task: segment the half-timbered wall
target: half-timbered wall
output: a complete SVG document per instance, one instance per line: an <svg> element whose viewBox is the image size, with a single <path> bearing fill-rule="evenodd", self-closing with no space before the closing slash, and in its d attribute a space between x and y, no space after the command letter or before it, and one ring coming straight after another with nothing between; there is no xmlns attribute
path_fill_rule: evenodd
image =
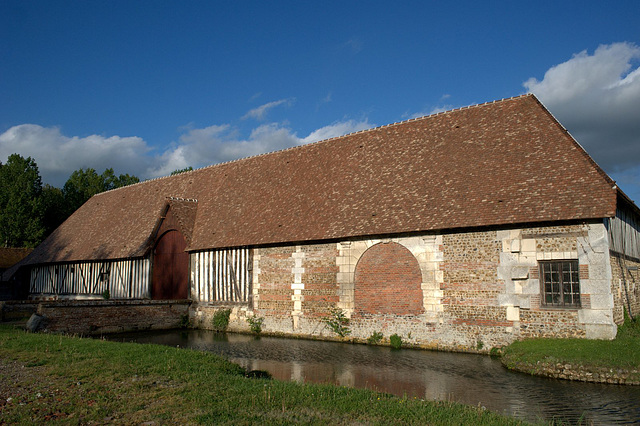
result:
<svg viewBox="0 0 640 426"><path fill-rule="evenodd" d="M251 270L253 263L251 250L246 248L234 248L232 249L216 250L193 253L191 257L192 266L191 270L192 282L192 300L199 302L249 302L251 298Z"/></svg>
<svg viewBox="0 0 640 426"><path fill-rule="evenodd" d="M124 299L131 299L148 298L150 294L149 286L150 264L149 259L131 259L115 261L83 262L47 265L32 267L30 275L30 296L104 296L108 290L109 298Z"/></svg>

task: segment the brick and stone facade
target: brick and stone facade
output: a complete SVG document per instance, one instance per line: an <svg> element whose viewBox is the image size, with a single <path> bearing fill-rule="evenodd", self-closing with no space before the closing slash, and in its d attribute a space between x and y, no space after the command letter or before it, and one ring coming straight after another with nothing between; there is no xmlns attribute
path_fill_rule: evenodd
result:
<svg viewBox="0 0 640 426"><path fill-rule="evenodd" d="M394 333L400 335L405 343L421 347L484 352L522 338L551 337L614 338L620 319L620 301L614 303L614 297L621 298L620 278L611 272L615 256L609 256L605 227L601 222L578 224L445 233L434 235L355 240L331 243L258 248L253 250L253 308L233 307L231 329L246 331L248 327L244 318L254 315L265 319L263 330L268 333L331 339L337 336L324 324L331 308L340 308L350 320L350 339L363 342L376 331L387 338ZM579 265L581 306L567 308L545 307L541 293L539 262L548 260L576 260ZM626 285L630 292L637 296L639 286ZM639 304L636 296L632 303Z"/></svg>
<svg viewBox="0 0 640 426"><path fill-rule="evenodd" d="M613 338L626 310L637 316L640 306L640 286L636 283L640 261L617 255L609 250L606 228L602 222L483 230L323 243L276 246L251 249L252 299L247 303L201 302L169 305L147 301L72 301L40 305L41 313L52 318L50 329L78 333L118 331L128 329L174 327L188 311L192 326L211 329L211 319L218 309L231 309L229 330L245 332L249 331L248 316L264 318L263 333L325 339L338 338L325 323L332 309L341 309L349 319L350 339L362 342L375 333L382 333L385 343L392 334L398 334L406 345L435 349L484 352L519 339L537 337ZM579 264L580 305L564 308L544 306L539 263L550 260L573 260Z"/></svg>

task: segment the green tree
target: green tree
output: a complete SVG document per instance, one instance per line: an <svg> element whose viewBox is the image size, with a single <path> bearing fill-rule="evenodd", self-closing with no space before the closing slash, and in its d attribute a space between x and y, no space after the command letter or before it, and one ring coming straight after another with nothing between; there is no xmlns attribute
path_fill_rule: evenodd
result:
<svg viewBox="0 0 640 426"><path fill-rule="evenodd" d="M45 232L43 221L42 184L37 165L31 157L24 158L17 154L11 154L4 165L0 164L0 245L7 247L33 247L40 242Z"/></svg>
<svg viewBox="0 0 640 426"><path fill-rule="evenodd" d="M179 174L190 171L194 170L192 169L194 168L190 166L185 168L176 170L172 172L171 172L170 176L176 175Z"/></svg>
<svg viewBox="0 0 640 426"><path fill-rule="evenodd" d="M75 170L62 188L62 192L66 206L66 212L67 216L76 210L90 198L94 195L109 190L139 182L139 178L127 174L116 176L112 168L108 168L100 175L92 168Z"/></svg>
<svg viewBox="0 0 640 426"><path fill-rule="evenodd" d="M63 194L61 189L52 186L48 184L45 184L42 189L42 200L44 213L43 222L45 229L45 237L55 230L68 216Z"/></svg>

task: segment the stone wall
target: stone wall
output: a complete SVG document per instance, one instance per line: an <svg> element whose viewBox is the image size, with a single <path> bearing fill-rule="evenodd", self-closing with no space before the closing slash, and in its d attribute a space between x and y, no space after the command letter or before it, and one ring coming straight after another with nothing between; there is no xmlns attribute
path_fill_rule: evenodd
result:
<svg viewBox="0 0 640 426"><path fill-rule="evenodd" d="M353 240L334 243L255 249L253 272L254 311L237 309L231 314L239 319L234 327L240 331L247 331L245 316L254 315L264 318L263 331L270 333L326 339L338 338L323 321L330 317L330 308L339 308L350 319L348 339L362 342L375 333L382 333L386 342L391 334L399 334L406 344L421 347L484 352L522 338L537 337L566 337L613 338L617 329L613 321L614 301L611 291L612 260L608 257L608 242L604 223L581 224L390 238ZM581 305L568 308L547 307L542 302L538 262L546 260L577 260L579 265ZM620 309L617 298L615 308Z"/></svg>
<svg viewBox="0 0 640 426"><path fill-rule="evenodd" d="M254 316L257 311L249 309L249 307L242 304L208 303L195 303L191 305L189 312L189 326L195 328L209 330L213 330L213 318L217 311L222 310L230 310L228 331L244 333L250 332L250 327L247 318Z"/></svg>
<svg viewBox="0 0 640 426"><path fill-rule="evenodd" d="M123 300L122 300L69 300L61 301L41 302L38 306L38 314L46 318L45 326L48 331L75 334L91 335L138 330L167 329L180 327L188 319L190 302L184 301Z"/></svg>
<svg viewBox="0 0 640 426"><path fill-rule="evenodd" d="M443 261L440 266L443 273L442 325L450 329L449 333L455 341L464 342L465 346L477 348L500 346L505 340L512 341L514 321L507 319L507 308L499 304L499 295L505 293L505 282L498 278L498 269L502 244L494 230L485 232L457 233L443 235Z"/></svg>
<svg viewBox="0 0 640 426"><path fill-rule="evenodd" d="M624 321L624 312L630 313L634 318L640 316L640 260L628 258L626 260L623 256L616 253L611 253L610 256L611 269L612 273L611 290L614 300L615 307L613 312L615 324L621 325Z"/></svg>
<svg viewBox="0 0 640 426"><path fill-rule="evenodd" d="M0 301L0 321L26 321L32 314L37 312L38 304L37 302L29 301L17 301Z"/></svg>
<svg viewBox="0 0 640 426"><path fill-rule="evenodd" d="M517 338L540 337L579 337L613 339L617 329L613 321L613 312L614 304L610 289L611 273L608 251L608 242L606 230L603 222L577 225L537 227L498 231L497 236L502 242L498 275L505 283L505 293L499 296L500 305L507 307L507 315L514 323ZM550 260L577 260L579 265L581 306L563 309L544 306L541 296L541 284L539 274L539 262Z"/></svg>

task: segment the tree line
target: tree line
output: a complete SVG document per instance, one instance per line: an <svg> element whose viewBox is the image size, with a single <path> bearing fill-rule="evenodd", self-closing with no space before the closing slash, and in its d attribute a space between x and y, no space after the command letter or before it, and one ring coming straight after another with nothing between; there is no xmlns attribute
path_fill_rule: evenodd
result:
<svg viewBox="0 0 640 426"><path fill-rule="evenodd" d="M11 154L4 165L0 161L0 246L9 247L34 247L40 243L77 209L95 194L120 187L140 182L138 177L127 174L116 175L111 167L98 174L94 168L79 169L72 173L61 189L47 184L43 185L36 162L30 157L25 158L17 154Z"/></svg>

